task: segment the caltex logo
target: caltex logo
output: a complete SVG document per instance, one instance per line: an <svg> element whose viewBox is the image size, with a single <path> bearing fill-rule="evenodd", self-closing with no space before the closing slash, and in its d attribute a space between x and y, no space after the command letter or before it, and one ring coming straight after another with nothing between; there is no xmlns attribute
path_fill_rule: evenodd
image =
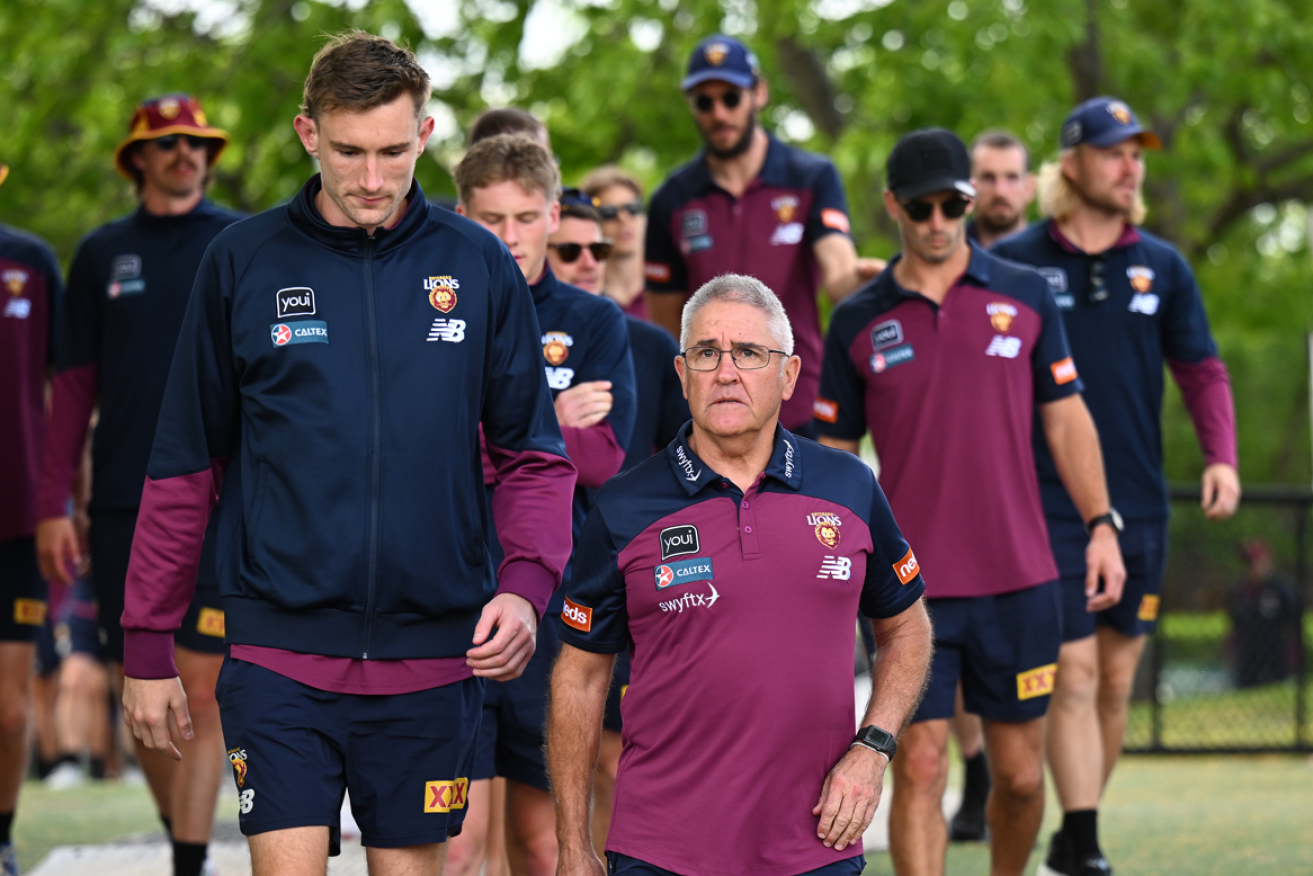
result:
<svg viewBox="0 0 1313 876"><path fill-rule="evenodd" d="M290 342L292 335L291 330L286 324L276 324L271 331L272 341L275 346L283 346Z"/></svg>
<svg viewBox="0 0 1313 876"><path fill-rule="evenodd" d="M656 583L658 589L664 589L670 586L673 582L673 570L667 565L658 566Z"/></svg>

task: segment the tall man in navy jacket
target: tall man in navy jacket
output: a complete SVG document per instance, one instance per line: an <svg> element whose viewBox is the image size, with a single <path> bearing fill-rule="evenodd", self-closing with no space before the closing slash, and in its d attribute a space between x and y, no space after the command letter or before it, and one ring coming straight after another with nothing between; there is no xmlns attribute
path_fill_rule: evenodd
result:
<svg viewBox="0 0 1313 876"><path fill-rule="evenodd" d="M1065 815L1051 845L1046 867L1059 874L1097 874L1111 872L1097 841L1097 804L1120 752L1134 675L1147 635L1156 624L1167 536L1168 501L1164 479L1160 419L1165 361L1179 385L1204 452L1203 509L1209 519L1225 519L1234 513L1240 496L1232 400L1227 372L1217 353L1198 288L1188 264L1172 246L1138 227L1146 213L1140 190L1144 178L1143 148L1159 148L1159 137L1142 128L1125 103L1104 96L1083 103L1069 115L1061 131L1061 158L1040 170L1040 207L1046 219L993 248L1002 257L1037 267L1051 285L1085 384L1085 399L1098 428L1112 502L1120 513L1105 523L1119 530L1128 576L1120 604L1097 612L1085 583L1085 558L1079 546L1098 521L1083 520L1056 475L1053 460L1039 439L1035 443L1040 486L1053 552L1063 579L1064 637L1050 717L1048 756Z"/></svg>
<svg viewBox="0 0 1313 876"><path fill-rule="evenodd" d="M219 234L202 262L166 390L135 537L127 589L125 717L142 743L176 756L170 724L188 738L191 722L171 658L171 635L185 609L207 520L225 472L229 483L218 505L221 583L230 651L217 693L255 874L323 874L336 847L339 806L347 787L373 874L441 873L446 839L460 829L485 678L513 678L532 656L537 622L562 572L570 545L569 506L574 480L537 356L538 330L531 295L511 256L484 228L427 203L412 173L435 122L424 114L430 82L411 52L358 31L333 39L314 59L295 129L322 169L290 202ZM491 511L500 524L505 560L495 567L483 535L479 425L502 484Z"/></svg>
<svg viewBox="0 0 1313 876"><path fill-rule="evenodd" d="M572 511L572 530L578 534L596 489L621 470L634 424L636 393L629 337L623 313L614 302L558 280L547 261L548 239L560 224L559 175L552 157L539 142L524 135L506 134L477 141L454 171L459 197L458 211L495 232L514 256L530 286L542 335L538 347L567 450L579 473ZM556 871L555 817L542 754L546 691L551 664L559 645L557 619L562 603L559 597L553 600L538 636L538 649L522 677L491 691L484 712L474 779L478 782L496 775L506 778L506 849L511 871L518 876L549 876ZM498 479L493 495L504 489Z"/></svg>

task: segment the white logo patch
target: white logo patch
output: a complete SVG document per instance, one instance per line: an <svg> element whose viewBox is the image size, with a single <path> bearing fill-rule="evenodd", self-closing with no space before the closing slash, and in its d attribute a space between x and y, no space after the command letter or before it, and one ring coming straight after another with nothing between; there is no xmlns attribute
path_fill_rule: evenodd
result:
<svg viewBox="0 0 1313 876"><path fill-rule="evenodd" d="M248 788L240 793L239 798L239 809L242 814L248 814L253 810L254 802L255 790Z"/></svg>
<svg viewBox="0 0 1313 876"><path fill-rule="evenodd" d="M27 319L30 314L32 306L31 300L24 298L11 298L6 304L4 311L5 317L14 317L20 319Z"/></svg>
<svg viewBox="0 0 1313 876"><path fill-rule="evenodd" d="M572 368L564 367L545 367L546 377L550 388L558 390L568 389L572 382L575 373Z"/></svg>
<svg viewBox="0 0 1313 876"><path fill-rule="evenodd" d="M1128 311L1148 315L1153 315L1157 312L1160 301L1159 296L1150 293L1148 294L1136 294L1131 297Z"/></svg>
<svg viewBox="0 0 1313 876"><path fill-rule="evenodd" d="M852 560L847 557L836 557L826 555L823 559L817 579L850 580Z"/></svg>
<svg viewBox="0 0 1313 876"><path fill-rule="evenodd" d="M1036 270L1046 279L1055 293L1061 293L1068 291L1068 281L1065 269L1058 267L1038 267Z"/></svg>
<svg viewBox="0 0 1313 876"><path fill-rule="evenodd" d="M995 335L986 351L986 355L1013 359L1019 355L1023 341L1019 338Z"/></svg>
<svg viewBox="0 0 1313 876"><path fill-rule="evenodd" d="M466 324L464 320L456 319L436 318L432 325L428 336L426 340L430 342L439 341L458 343L464 340Z"/></svg>
<svg viewBox="0 0 1313 876"><path fill-rule="evenodd" d="M804 227L801 223L792 222L777 226L770 240L771 245L796 245L803 239Z"/></svg>

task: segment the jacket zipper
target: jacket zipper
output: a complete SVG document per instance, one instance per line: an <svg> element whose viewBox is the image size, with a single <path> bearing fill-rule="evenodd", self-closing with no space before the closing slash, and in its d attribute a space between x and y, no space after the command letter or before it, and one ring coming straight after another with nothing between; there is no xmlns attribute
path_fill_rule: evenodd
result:
<svg viewBox="0 0 1313 876"><path fill-rule="evenodd" d="M376 600L381 458L381 370L379 360L376 305L374 295L373 264L377 240L371 235L365 242L364 272L368 346L372 399L372 429L370 455L370 495L368 545L367 595L362 659L369 659Z"/></svg>

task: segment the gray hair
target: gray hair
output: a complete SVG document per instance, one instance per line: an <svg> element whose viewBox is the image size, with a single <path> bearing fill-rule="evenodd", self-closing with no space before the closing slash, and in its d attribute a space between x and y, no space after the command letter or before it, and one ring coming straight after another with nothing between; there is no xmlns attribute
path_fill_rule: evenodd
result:
<svg viewBox="0 0 1313 876"><path fill-rule="evenodd" d="M790 322L780 301L773 291L756 278L738 274L723 274L712 279L697 290L684 306L681 321L680 348L685 351L689 345L692 325L695 315L706 305L716 301L746 304L764 312L767 316L767 327L775 342L791 356L793 352L793 334Z"/></svg>

